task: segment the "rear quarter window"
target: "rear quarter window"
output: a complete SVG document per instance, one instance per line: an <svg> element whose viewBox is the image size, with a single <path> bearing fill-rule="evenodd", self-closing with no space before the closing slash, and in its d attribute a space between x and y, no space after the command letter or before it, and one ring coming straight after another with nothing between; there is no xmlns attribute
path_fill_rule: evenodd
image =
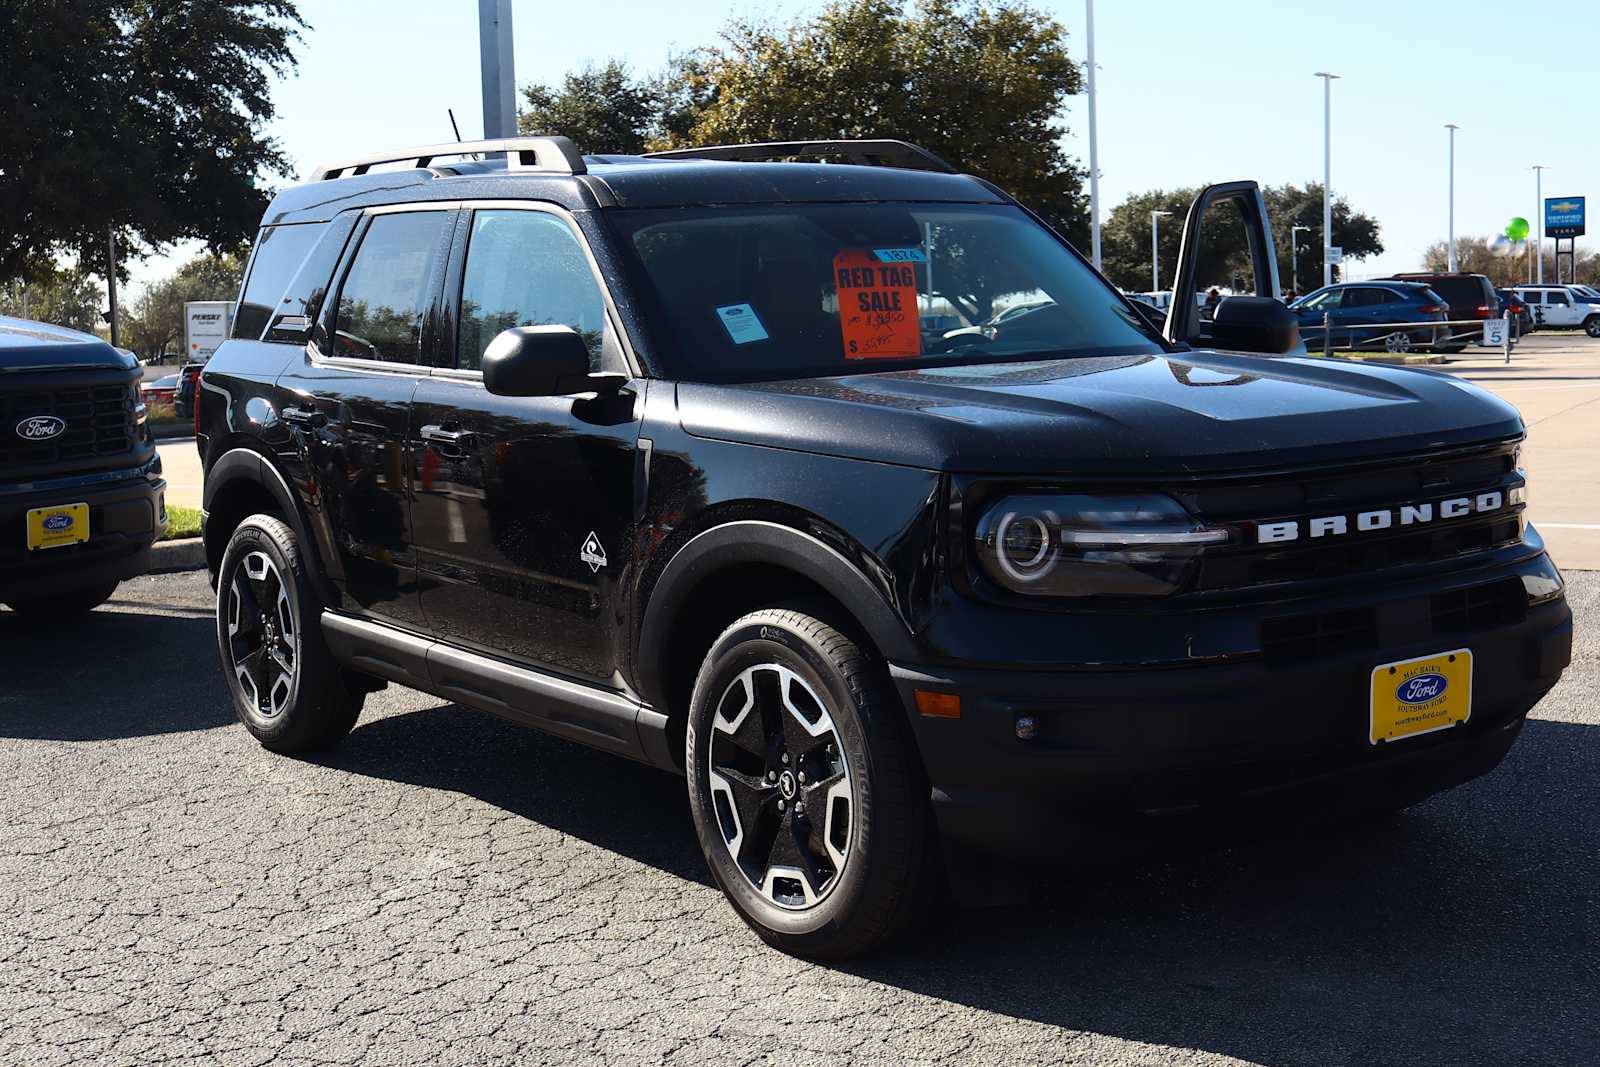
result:
<svg viewBox="0 0 1600 1067"><path fill-rule="evenodd" d="M324 230L324 223L304 223L264 227L259 233L242 296L235 316L232 337L257 340L261 336L281 296Z"/></svg>

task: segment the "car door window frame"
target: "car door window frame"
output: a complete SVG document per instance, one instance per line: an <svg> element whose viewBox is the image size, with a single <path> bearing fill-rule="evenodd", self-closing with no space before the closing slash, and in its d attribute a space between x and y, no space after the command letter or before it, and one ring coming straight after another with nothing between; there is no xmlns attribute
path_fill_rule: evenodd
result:
<svg viewBox="0 0 1600 1067"><path fill-rule="evenodd" d="M355 229L348 239L334 274L335 283L323 303L312 339L306 347L314 363L331 367L348 367L365 371L427 377L434 371L427 361L438 327L438 295L453 242L453 235L458 219L458 204L451 202L422 202L380 206L364 209ZM323 350L333 336L344 288L351 268L363 245L374 218L381 215L419 212L450 212L454 215L444 223L446 231L430 265L423 300L423 317L417 363L404 363L331 354Z"/></svg>
<svg viewBox="0 0 1600 1067"><path fill-rule="evenodd" d="M555 204L543 201L483 199L455 202L459 212L444 271L442 312L439 318L439 335L433 354L437 361L448 360L448 365L434 364L432 376L482 382L482 371L456 367L462 293L473 219L476 212L482 210L520 210L540 212L561 219L577 242L602 299L604 311L613 330L625 365L621 369L632 378L643 378L636 353L618 310L610 288L586 237L573 214Z"/></svg>

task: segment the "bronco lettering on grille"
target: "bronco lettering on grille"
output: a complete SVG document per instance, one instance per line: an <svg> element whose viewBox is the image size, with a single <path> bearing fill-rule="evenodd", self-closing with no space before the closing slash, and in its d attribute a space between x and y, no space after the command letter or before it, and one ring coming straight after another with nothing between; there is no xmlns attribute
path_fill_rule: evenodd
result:
<svg viewBox="0 0 1600 1067"><path fill-rule="evenodd" d="M1281 521L1256 524L1257 544L1292 542L1306 536L1313 539L1340 536L1355 532L1366 532L1427 524L1440 519L1450 519L1498 511L1507 505L1507 496L1502 490L1492 490L1476 494L1416 505L1409 504L1395 508Z"/></svg>

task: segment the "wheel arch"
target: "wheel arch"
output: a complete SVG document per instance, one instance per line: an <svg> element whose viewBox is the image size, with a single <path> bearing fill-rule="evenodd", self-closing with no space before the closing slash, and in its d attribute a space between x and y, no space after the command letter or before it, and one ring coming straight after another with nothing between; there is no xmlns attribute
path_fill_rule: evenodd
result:
<svg viewBox="0 0 1600 1067"><path fill-rule="evenodd" d="M824 621L852 629L889 661L915 661L916 654L911 632L885 595L862 570L837 549L809 533L778 522L758 519L740 519L719 524L692 537L666 563L643 608L635 660L640 694L672 722L668 732L680 743L689 694L700 665L700 655L729 623L752 610L778 602L806 599L826 601L838 614Z"/></svg>
<svg viewBox="0 0 1600 1067"><path fill-rule="evenodd" d="M208 569L215 579L228 543L239 523L251 514L264 513L275 516L290 526L312 566L313 580L324 603L334 603L318 550L290 487L282 474L268 458L251 448L235 447L218 457L206 471L203 494L204 525L203 540Z"/></svg>

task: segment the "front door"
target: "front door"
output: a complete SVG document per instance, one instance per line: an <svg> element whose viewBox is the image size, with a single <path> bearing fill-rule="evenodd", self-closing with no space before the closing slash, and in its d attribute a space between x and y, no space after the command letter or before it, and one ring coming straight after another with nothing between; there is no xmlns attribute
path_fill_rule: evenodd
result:
<svg viewBox="0 0 1600 1067"><path fill-rule="evenodd" d="M624 572L628 568L634 518L635 462L644 383L636 380L618 396L500 397L486 392L479 371L484 350L500 331L518 325L570 325L588 341L594 370L626 371L621 335L581 235L572 220L560 212L526 205L474 208L459 228L445 291L456 326L441 348L441 367L417 389L412 430L416 482L413 507L423 610L434 634L442 640L579 679L620 686L616 671L626 647Z"/></svg>
<svg viewBox="0 0 1600 1067"><path fill-rule="evenodd" d="M288 467L310 505L310 515L332 582L344 599L333 607L390 621L421 631L424 627L417 595L406 448L412 395L427 369L420 365L423 341L436 296L454 214L451 210L378 211L362 220L334 281L336 297L327 301L302 358L281 375L276 384L281 416L289 427L296 453Z"/></svg>

